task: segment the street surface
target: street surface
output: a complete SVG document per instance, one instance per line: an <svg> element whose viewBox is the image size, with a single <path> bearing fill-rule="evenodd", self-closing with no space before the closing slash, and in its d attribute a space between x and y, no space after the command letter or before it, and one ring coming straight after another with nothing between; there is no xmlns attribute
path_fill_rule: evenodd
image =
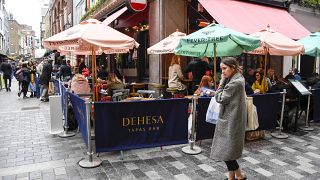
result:
<svg viewBox="0 0 320 180"><path fill-rule="evenodd" d="M0 91L0 180L18 179L16 180L39 179L49 180L54 179L124 179L178 179L182 180L195 179L201 180L206 179L225 179L227 171L224 163L214 161L208 158L211 144L211 140L202 141L201 146L203 152L198 155L186 155L180 149L187 145L170 146L161 148L154 148L124 151L124 160L121 160L120 152L102 153L98 155L103 161L102 166L91 169L84 169L78 166L76 162L85 157L86 147L80 134L70 138L62 138L49 134L49 128L48 124L50 120L49 107L49 102L41 102L35 98L22 99L17 96L17 82L13 81L11 92ZM289 139L278 140L269 135L263 140L247 142L243 156L239 161L241 167L250 179L277 179L281 180L290 179L320 179L320 124L312 125L317 130L301 135L289 134Z"/></svg>

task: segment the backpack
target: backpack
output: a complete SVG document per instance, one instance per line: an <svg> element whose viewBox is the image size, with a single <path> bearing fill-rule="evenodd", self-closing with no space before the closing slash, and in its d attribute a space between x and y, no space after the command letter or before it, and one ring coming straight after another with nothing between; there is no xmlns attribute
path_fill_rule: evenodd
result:
<svg viewBox="0 0 320 180"><path fill-rule="evenodd" d="M24 78L22 69L20 69L16 71L14 75L18 82L19 81L23 81Z"/></svg>

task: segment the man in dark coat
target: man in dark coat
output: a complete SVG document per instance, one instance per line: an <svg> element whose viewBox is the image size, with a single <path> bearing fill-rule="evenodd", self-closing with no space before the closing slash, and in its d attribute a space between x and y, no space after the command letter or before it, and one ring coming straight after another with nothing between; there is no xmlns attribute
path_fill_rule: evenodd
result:
<svg viewBox="0 0 320 180"><path fill-rule="evenodd" d="M185 73L192 72L193 80L192 78L193 83L193 87L192 88L193 92L197 89L200 82L202 78L206 73L206 71L208 71L212 69L208 62L206 60L208 59L205 57L201 59L197 58L193 61L190 62L187 66L185 70Z"/></svg>
<svg viewBox="0 0 320 180"><path fill-rule="evenodd" d="M60 68L59 74L60 76L60 80L63 81L69 81L71 79L72 75L71 67L67 65L66 61L64 60L63 59L62 64Z"/></svg>
<svg viewBox="0 0 320 180"><path fill-rule="evenodd" d="M4 61L1 65L1 68L0 69L3 73L3 78L5 83L5 87L7 92L10 91L11 91L11 79L12 69L10 63L9 65L9 61L5 62Z"/></svg>
<svg viewBox="0 0 320 180"><path fill-rule="evenodd" d="M23 63L22 66L21 71L23 79L22 77L21 81L22 83L22 87L21 91L18 92L18 93L19 98L22 92L23 94L23 98L27 98L27 95L26 97L28 90L29 84L31 80L31 76L30 69L28 67L27 63Z"/></svg>
<svg viewBox="0 0 320 180"><path fill-rule="evenodd" d="M51 65L52 60L47 60L49 61L44 62L42 70L42 73L40 77L39 83L42 87L43 89L42 94L40 100L43 101L47 101L49 100L48 97L49 82L51 78L52 68L52 63Z"/></svg>

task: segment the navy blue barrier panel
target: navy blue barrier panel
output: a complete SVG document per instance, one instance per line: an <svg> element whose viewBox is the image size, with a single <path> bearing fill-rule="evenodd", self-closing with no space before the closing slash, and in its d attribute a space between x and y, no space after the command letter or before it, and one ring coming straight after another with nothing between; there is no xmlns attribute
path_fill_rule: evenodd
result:
<svg viewBox="0 0 320 180"><path fill-rule="evenodd" d="M266 94L257 94L249 95L254 98L253 99L253 103L256 107L259 121L259 126L258 130L268 130L275 129L277 124L277 118L278 112L281 112L281 105L279 101L280 96L281 97L280 93L268 93Z"/></svg>
<svg viewBox="0 0 320 180"><path fill-rule="evenodd" d="M215 125L207 122L205 121L206 119L206 114L211 98L212 97L200 97L198 100L197 109L196 134L196 140L210 139L213 138L214 135Z"/></svg>
<svg viewBox="0 0 320 180"><path fill-rule="evenodd" d="M74 94L73 93L69 93L69 96L72 107L73 112L77 121L80 131L82 135L83 139L87 146L88 146L87 130L86 115L86 107L85 100Z"/></svg>
<svg viewBox="0 0 320 180"><path fill-rule="evenodd" d="M106 152L110 151L134 149L152 147L156 147L177 144L183 144L188 142L188 134L187 130L188 122L188 99L166 99L164 100L141 101L123 102L100 102L94 103L95 129L96 152Z"/></svg>
<svg viewBox="0 0 320 180"><path fill-rule="evenodd" d="M313 120L316 122L320 122L320 89L316 89L312 91L313 108Z"/></svg>
<svg viewBox="0 0 320 180"><path fill-rule="evenodd" d="M54 82L54 94L60 94L59 83L59 81L55 79L54 80L53 84Z"/></svg>
<svg viewBox="0 0 320 180"><path fill-rule="evenodd" d="M66 112L66 103L67 93L67 89L65 88L63 84L61 84L61 95L62 107L62 111L64 115L64 117L68 117L66 115L67 110Z"/></svg>

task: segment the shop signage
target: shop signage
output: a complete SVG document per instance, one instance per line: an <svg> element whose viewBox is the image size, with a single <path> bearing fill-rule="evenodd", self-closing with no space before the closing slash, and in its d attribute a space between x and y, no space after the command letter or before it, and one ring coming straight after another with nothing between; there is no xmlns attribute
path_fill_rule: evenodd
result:
<svg viewBox="0 0 320 180"><path fill-rule="evenodd" d="M126 0L126 4L130 10L134 11L135 12L141 11L145 10L145 9L147 6L147 0Z"/></svg>

